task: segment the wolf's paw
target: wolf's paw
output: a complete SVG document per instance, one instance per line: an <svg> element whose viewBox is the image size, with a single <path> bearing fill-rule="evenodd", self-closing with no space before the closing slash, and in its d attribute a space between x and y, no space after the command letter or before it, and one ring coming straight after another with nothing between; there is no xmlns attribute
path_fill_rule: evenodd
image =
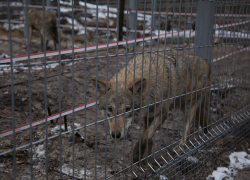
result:
<svg viewBox="0 0 250 180"><path fill-rule="evenodd" d="M139 148L139 143L137 142L133 150L133 163L134 163L138 162L140 157Z"/></svg>
<svg viewBox="0 0 250 180"><path fill-rule="evenodd" d="M179 154L183 151L184 151L185 147L185 145L183 141L180 142L180 143L175 146L173 150Z"/></svg>

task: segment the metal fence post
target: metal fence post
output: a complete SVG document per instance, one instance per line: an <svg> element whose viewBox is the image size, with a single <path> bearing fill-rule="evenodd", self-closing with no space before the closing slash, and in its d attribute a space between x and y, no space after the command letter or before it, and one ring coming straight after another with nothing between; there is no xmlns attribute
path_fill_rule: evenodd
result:
<svg viewBox="0 0 250 180"><path fill-rule="evenodd" d="M130 13L129 15L129 19L128 28L129 32L128 39L135 39L137 37L135 32L133 31L131 32L130 30L134 30L136 29L137 15L135 11L136 9L136 1L134 0L129 0L128 3ZM127 46L131 47L134 47L135 45L135 43L132 43ZM134 12L131 12L131 10L134 10Z"/></svg>
<svg viewBox="0 0 250 180"><path fill-rule="evenodd" d="M196 30L195 45L195 54L207 60L210 66L211 64L211 60L212 56L211 55L213 47L213 38L214 30L213 28L214 24L214 20L215 2L199 1L198 2L197 12L195 30ZM207 46L205 47L199 47L201 46Z"/></svg>
<svg viewBox="0 0 250 180"><path fill-rule="evenodd" d="M51 0L46 0L46 4L47 6L51 6Z"/></svg>
<svg viewBox="0 0 250 180"><path fill-rule="evenodd" d="M25 17L26 21L25 22L24 34L24 38L25 36L27 39L28 35L28 27L29 29L27 22L26 24L27 20L28 17ZM23 0L23 4L24 16L26 16L26 12L25 14L26 9L24 8L26 8L26 4L30 5L30 0Z"/></svg>

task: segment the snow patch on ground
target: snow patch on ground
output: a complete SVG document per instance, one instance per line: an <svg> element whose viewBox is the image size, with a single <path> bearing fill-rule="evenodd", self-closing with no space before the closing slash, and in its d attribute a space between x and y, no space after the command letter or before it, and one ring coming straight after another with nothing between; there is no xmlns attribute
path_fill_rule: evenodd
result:
<svg viewBox="0 0 250 180"><path fill-rule="evenodd" d="M66 13L67 12L71 12L72 10L73 9L69 8L60 7L60 12Z"/></svg>
<svg viewBox="0 0 250 180"><path fill-rule="evenodd" d="M101 18L105 18L103 17L107 18L108 16L108 14L104 12L98 11L98 17ZM86 3L86 7L90 9L96 9L97 7L97 5L89 3ZM108 6L106 5L98 5L98 10L108 10ZM89 13L91 13L91 15L95 17L97 16L96 11L97 10L88 10ZM115 8L109 7L109 11L114 12L116 13L117 11L117 9ZM109 17L116 18L117 18L117 15L112 13L109 13ZM85 2L78 1L80 2L78 3L82 6L85 6Z"/></svg>
<svg viewBox="0 0 250 180"><path fill-rule="evenodd" d="M11 67L6 67L6 65L0 65L0 71L1 69L0 73L3 72L1 73L5 72L9 72L11 69ZM17 66L19 67L13 67L13 72L19 72L18 69L27 70L29 69L29 67ZM46 65L47 70L48 69L52 69L57 67L58 65L58 63L54 63ZM32 70L38 70L36 71L42 70L45 68L41 66L30 66L31 71ZM21 62L20 64L22 64Z"/></svg>
<svg viewBox="0 0 250 180"><path fill-rule="evenodd" d="M0 58L6 58L10 57L10 56L4 53L3 52L0 56Z"/></svg>
<svg viewBox="0 0 250 180"><path fill-rule="evenodd" d="M168 178L162 175L160 175L160 179L158 180L168 180Z"/></svg>
<svg viewBox="0 0 250 180"><path fill-rule="evenodd" d="M245 152L233 152L235 153L231 153L229 157L230 161L230 163L229 168L225 167L218 167L216 171L213 171L212 175L209 175L207 178L207 180L209 180L213 178L216 180L221 180L224 178L228 178L226 179L231 180L235 179L233 178L237 173L238 172L237 169L243 169L249 167L250 167L250 155Z"/></svg>
<svg viewBox="0 0 250 180"><path fill-rule="evenodd" d="M187 161L189 161L193 163L198 163L199 161L199 159L193 156L189 156L187 159Z"/></svg>
<svg viewBox="0 0 250 180"><path fill-rule="evenodd" d="M16 2L11 2L10 5L15 6L15 5L18 6L22 6L23 4L24 3Z"/></svg>
<svg viewBox="0 0 250 180"><path fill-rule="evenodd" d="M86 7L92 9L96 9L97 7L97 5L89 3L86 3ZM108 6L106 5L98 5L98 9L103 10L107 10L108 8ZM117 8L115 8L109 7L109 10L112 11L117 12ZM81 1L79 1L79 3L81 6L85 6L85 2Z"/></svg>
<svg viewBox="0 0 250 180"><path fill-rule="evenodd" d="M84 167L83 169L79 169L75 168L74 171L74 176L78 178L84 178L85 172ZM73 169L70 168L69 165L65 164L62 166L62 172L71 176L73 176ZM93 174L88 170L86 170L86 175L88 175Z"/></svg>
<svg viewBox="0 0 250 180"><path fill-rule="evenodd" d="M70 0L69 1L69 2L64 1L60 0L60 4L64 5L68 5L71 6L72 5L72 1Z"/></svg>
<svg viewBox="0 0 250 180"><path fill-rule="evenodd" d="M44 157L45 150L44 149L44 145L38 145L37 149L35 151L34 155L37 157Z"/></svg>
<svg viewBox="0 0 250 180"><path fill-rule="evenodd" d="M64 18L69 22L67 23L72 24L74 21L74 29L79 31L78 32L77 34L85 34L84 26L81 26L81 25L75 18L73 22L72 19L73 18L66 17ZM72 26L69 28L72 29Z"/></svg>
<svg viewBox="0 0 250 180"><path fill-rule="evenodd" d="M41 159L38 158L43 158L45 157L45 153L44 144L40 144L42 145L38 145L34 150L33 155L34 159L33 157L34 161L37 157L38 159L38 164L33 166L35 169L40 169L41 167L41 163L42 163Z"/></svg>
<svg viewBox="0 0 250 180"><path fill-rule="evenodd" d="M11 29L11 30L23 28L21 27L24 27L24 24L12 24L10 25ZM8 31L9 29L9 23L4 23L3 27Z"/></svg>
<svg viewBox="0 0 250 180"><path fill-rule="evenodd" d="M58 125L56 126L50 130L51 133L56 134L58 131L59 133L60 127L60 125ZM78 123L74 123L74 127L77 128L81 127L82 126ZM61 125L61 130L65 130L65 126L63 125ZM67 127L69 132L70 131L72 130L72 127L70 126Z"/></svg>

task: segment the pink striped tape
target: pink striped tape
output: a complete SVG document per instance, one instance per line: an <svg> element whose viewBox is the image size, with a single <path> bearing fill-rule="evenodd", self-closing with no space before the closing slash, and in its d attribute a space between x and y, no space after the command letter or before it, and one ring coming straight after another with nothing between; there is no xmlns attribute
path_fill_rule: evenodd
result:
<svg viewBox="0 0 250 180"><path fill-rule="evenodd" d="M101 49L109 47L113 47L119 45L125 45L126 43L130 44L131 43L137 42L141 42L144 40L151 40L151 36L150 36L143 38L131 39L127 41L126 40L117 42L112 42L108 44L100 44L96 46L96 45L86 47L86 51L96 50L96 48ZM47 52L44 56L44 53L31 54L29 59L44 58L45 55L47 57L52 56L59 55L59 51L49 51L51 52ZM28 55L24 55L20 56L16 56L12 58L13 62L19 61L26 60L28 59ZM172 37L172 32L169 32L169 33L157 35L152 36L152 39L155 39L165 37ZM73 51L73 49L65 49L60 51L60 54L65 54L72 53ZM85 51L85 47L81 47L77 48L73 48L75 53L79 52L83 52ZM184 34L184 32L190 32L190 29L186 30L173 32L173 34L180 35ZM10 62L10 57L6 58L1 58L0 60L0 64L2 63L6 63Z"/></svg>
<svg viewBox="0 0 250 180"><path fill-rule="evenodd" d="M220 57L218 58L213 59L213 62L215 62L228 57L234 54L247 50L249 50L249 47L245 47L247 48L243 48L239 50L228 54Z"/></svg>
<svg viewBox="0 0 250 180"><path fill-rule="evenodd" d="M15 132L17 132L27 129L31 127L36 126L43 123L56 119L60 117L60 113L58 113L47 117L47 119L44 118L33 122L31 124L29 123L15 128ZM74 110L72 109L67 110L62 112L61 115L62 116L63 116L73 113L73 111L76 112L95 105L96 104L95 100L94 102L91 102L85 105L77 106L79 107L74 108ZM11 129L0 133L0 138L4 137L8 135L13 134L13 129Z"/></svg>

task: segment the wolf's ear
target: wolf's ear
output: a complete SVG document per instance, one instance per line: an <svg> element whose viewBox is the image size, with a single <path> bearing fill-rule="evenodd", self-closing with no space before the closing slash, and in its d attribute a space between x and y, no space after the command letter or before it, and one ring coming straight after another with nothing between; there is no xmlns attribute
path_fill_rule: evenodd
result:
<svg viewBox="0 0 250 180"><path fill-rule="evenodd" d="M141 88L143 93L143 91L144 91L147 85L147 82L145 78L137 80L136 80L133 88L133 83L129 86L129 90L135 93L136 94L140 94L141 92Z"/></svg>
<svg viewBox="0 0 250 180"><path fill-rule="evenodd" d="M93 86L97 89L98 96L100 96L102 94L106 94L106 85L107 81L105 80L99 80L101 79L96 80L96 79L97 78L92 78L92 82ZM110 89L109 82L108 84L108 91ZM96 81L97 81L97 87L96 85Z"/></svg>

